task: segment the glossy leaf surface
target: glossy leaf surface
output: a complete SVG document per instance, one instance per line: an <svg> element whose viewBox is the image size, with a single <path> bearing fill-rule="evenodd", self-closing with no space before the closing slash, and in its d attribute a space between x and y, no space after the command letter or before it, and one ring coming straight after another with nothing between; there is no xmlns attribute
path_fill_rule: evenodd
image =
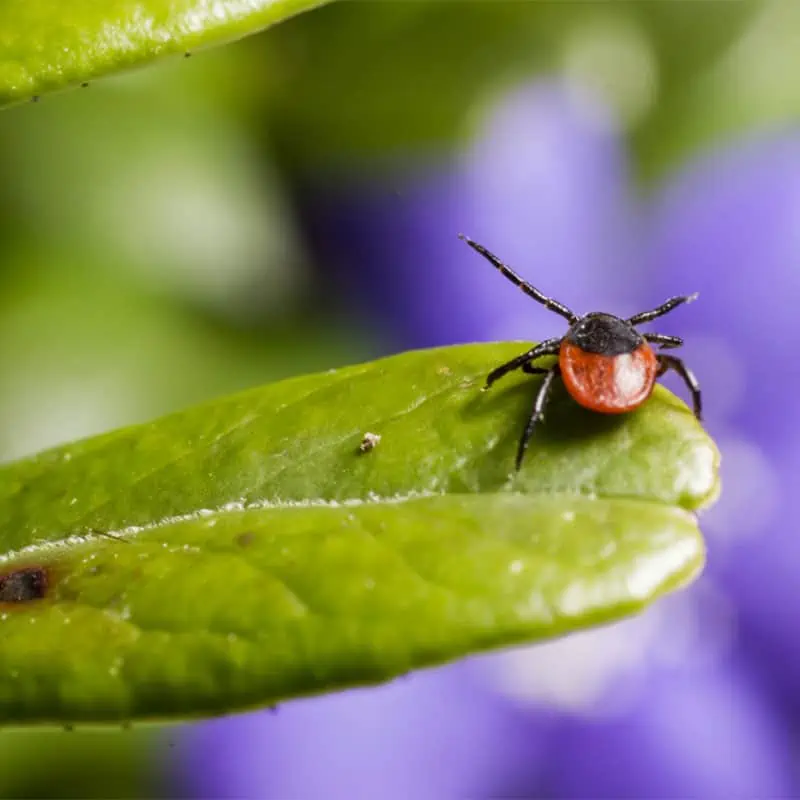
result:
<svg viewBox="0 0 800 800"><path fill-rule="evenodd" d="M307 9L320 5L327 0L105 0L73 0L67 4L56 0L4 0L0 5L0 106L103 76L171 54L183 54L199 47L237 38L264 28Z"/></svg>
<svg viewBox="0 0 800 800"><path fill-rule="evenodd" d="M692 512L711 501L718 490L716 449L682 402L660 388L639 411L625 417L601 417L582 410L558 390L520 475L512 475L514 449L539 378L510 376L487 393L479 391L488 369L523 349L520 343L464 346L408 353L367 364L276 383L155 421L59 448L0 469L0 602L0 718L6 722L119 720L193 716L275 703L285 698L391 678L410 670L489 648L545 639L639 611L655 597L690 580L703 565L703 544ZM381 436L372 449L361 450L366 432Z"/></svg>

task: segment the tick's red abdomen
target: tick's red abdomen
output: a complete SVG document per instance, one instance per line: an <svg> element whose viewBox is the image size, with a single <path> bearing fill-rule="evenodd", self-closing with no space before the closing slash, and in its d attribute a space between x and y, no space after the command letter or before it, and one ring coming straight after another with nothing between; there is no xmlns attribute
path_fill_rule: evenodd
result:
<svg viewBox="0 0 800 800"><path fill-rule="evenodd" d="M580 405L597 412L611 414L628 412L642 404L651 394L658 370L658 363L655 355L649 344L643 343L630 352L612 356L588 352L564 339L561 345L559 355L559 365L564 383L569 393Z"/></svg>

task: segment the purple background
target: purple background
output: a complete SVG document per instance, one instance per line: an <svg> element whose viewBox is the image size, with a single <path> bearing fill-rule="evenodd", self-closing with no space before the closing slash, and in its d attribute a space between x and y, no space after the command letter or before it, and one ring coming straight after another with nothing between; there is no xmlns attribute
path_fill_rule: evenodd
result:
<svg viewBox="0 0 800 800"><path fill-rule="evenodd" d="M800 795L795 742L800 694L800 640L796 622L800 599L800 546L788 501L797 482L799 460L796 345L800 331L800 133L792 130L729 145L682 167L645 199L633 187L625 141L555 85L541 82L514 92L499 104L470 148L448 161L402 161L376 178L373 164L318 178L297 189L308 240L350 309L377 329L384 350L493 339L536 339L558 334L564 322L523 297L456 238L460 231L483 243L546 292L581 312L603 309L623 315L654 306L670 295L700 291L700 301L665 318L658 329L686 337L685 356L703 381L708 426L722 448L725 493L702 523L709 536L709 567L695 587L663 602L639 619L550 645L486 657L416 674L391 685L287 704L279 709L191 726L180 740L177 784L194 797L440 798L453 796L646 797L770 797Z"/></svg>

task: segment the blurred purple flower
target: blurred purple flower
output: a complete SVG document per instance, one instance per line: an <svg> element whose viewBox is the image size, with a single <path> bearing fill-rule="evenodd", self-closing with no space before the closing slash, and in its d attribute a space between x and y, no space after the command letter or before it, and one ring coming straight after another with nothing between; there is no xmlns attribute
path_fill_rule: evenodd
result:
<svg viewBox="0 0 800 800"><path fill-rule="evenodd" d="M404 348L480 340L537 337L560 323L515 291L456 236L460 231L485 244L544 290L581 312L605 304L622 312L633 307L637 274L636 222L623 149L616 137L588 126L561 92L546 84L521 91L499 109L473 147L446 163L406 163L386 174L372 174L361 180L332 174L325 183L312 182L301 195L307 234L342 301L389 339L389 347Z"/></svg>
<svg viewBox="0 0 800 800"><path fill-rule="evenodd" d="M654 216L653 253L662 287L690 282L703 293L703 315L688 315L684 325L690 344L686 355L700 361L705 374L713 423L723 450L724 502L709 516L709 525L727 545L711 552L718 557L711 564L736 599L740 620L740 643L781 705L800 711L800 632L796 624L800 598L800 540L793 522L796 513L789 503L800 479L800 406L794 398L800 387L800 367L794 360L800 337L800 131L760 138L722 152L680 175L664 194Z"/></svg>
<svg viewBox="0 0 800 800"><path fill-rule="evenodd" d="M722 442L727 490L709 518L710 569L697 588L685 593L684 613L663 603L655 638L642 640L643 666L636 681L612 680L610 686L626 684L627 701L613 713L591 718L549 706L517 704L507 692L496 691L503 656L422 673L390 686L289 704L276 715L255 714L194 727L186 734L185 780L193 796L330 797L550 796L555 797L682 797L787 796L800 791L792 770L792 744L785 707L800 700L800 643L792 611L800 606L800 546L793 535L788 499L800 462L792 392L799 378L792 347L800 329L796 308L800 278L800 135L754 142L690 166L667 185L649 209L635 203L621 141L552 85L539 85L515 93L500 106L473 147L446 164L414 164L361 180L335 175L316 180L299 191L308 237L345 302L386 338L380 350L494 339L538 339L563 329L563 323L518 293L455 237L461 230L487 246L545 291L581 312L599 309L625 314L654 305L667 295L701 290L701 302L662 326L687 338L686 356L703 379L710 428ZM703 590L721 591L741 621L739 636L719 637L720 618L702 613ZM655 643L686 636L686 607L694 614L694 637L671 660L654 657ZM728 643L697 663L687 663L716 637ZM567 674L575 665L566 659L555 668ZM636 628L619 629L633 642Z"/></svg>
<svg viewBox="0 0 800 800"><path fill-rule="evenodd" d="M791 762L785 734L775 722L773 710L759 692L757 684L739 666L728 669L685 670L680 668L650 671L639 702L632 712L608 720L566 719L551 744L552 757L545 782L554 796L566 798L725 798L784 797L792 795Z"/></svg>
<svg viewBox="0 0 800 800"><path fill-rule="evenodd" d="M525 738L521 737L513 715L505 714L488 688L470 676L469 665L461 665L422 672L393 684L290 703L273 712L261 712L209 723L190 729L181 745L188 750L188 786L193 797L278 798L310 797L331 799L372 798L404 800L467 796L482 788L490 793L500 753L504 762L521 767L536 751L536 737L527 725Z"/></svg>

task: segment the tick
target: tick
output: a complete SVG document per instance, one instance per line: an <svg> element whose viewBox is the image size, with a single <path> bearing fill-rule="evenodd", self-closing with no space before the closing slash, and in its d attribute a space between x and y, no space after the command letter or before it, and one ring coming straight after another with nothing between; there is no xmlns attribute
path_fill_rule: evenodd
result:
<svg viewBox="0 0 800 800"><path fill-rule="evenodd" d="M684 345L679 337L656 333L638 333L636 326L652 321L697 298L697 294L671 298L658 307L624 319L602 312L592 312L580 317L561 303L547 296L519 276L490 251L462 234L460 238L481 255L523 292L567 320L570 326L565 336L548 339L491 371L487 378L484 390L510 372L519 369L526 373L545 375L536 395L532 411L519 442L515 464L518 472L536 424L543 420L545 407L556 379L560 377L572 398L586 409L605 414L622 414L638 408L651 395L656 379L673 369L683 380L691 393L695 418L701 419L701 391L696 377L679 357L654 352L653 345L663 349L673 349ZM548 368L534 366L533 361L545 355L558 355L557 363Z"/></svg>

